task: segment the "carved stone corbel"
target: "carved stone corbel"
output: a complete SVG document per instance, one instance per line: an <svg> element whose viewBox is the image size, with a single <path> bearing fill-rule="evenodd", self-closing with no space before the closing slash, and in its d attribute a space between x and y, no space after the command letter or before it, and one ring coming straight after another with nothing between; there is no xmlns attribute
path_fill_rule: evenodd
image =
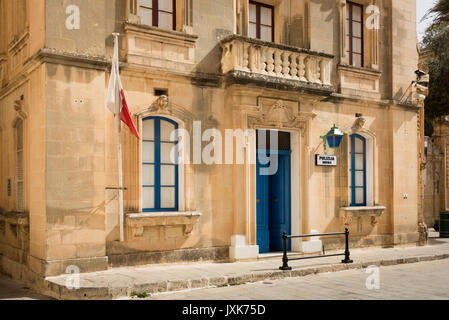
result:
<svg viewBox="0 0 449 320"><path fill-rule="evenodd" d="M190 236L193 230L194 225L192 224L185 224L183 227L184 236L186 237Z"/></svg>
<svg viewBox="0 0 449 320"><path fill-rule="evenodd" d="M144 227L142 226L138 227L134 227L130 230L132 230L132 236L135 237L142 237L144 233Z"/></svg>
<svg viewBox="0 0 449 320"><path fill-rule="evenodd" d="M18 115L18 117L24 120L28 117L28 115L24 110L24 100L23 95L20 100L16 100L14 103L14 108Z"/></svg>
<svg viewBox="0 0 449 320"><path fill-rule="evenodd" d="M346 228L350 228L348 227L352 224L353 216L353 215L349 213L346 214L341 216L340 217L342 222L345 227Z"/></svg>

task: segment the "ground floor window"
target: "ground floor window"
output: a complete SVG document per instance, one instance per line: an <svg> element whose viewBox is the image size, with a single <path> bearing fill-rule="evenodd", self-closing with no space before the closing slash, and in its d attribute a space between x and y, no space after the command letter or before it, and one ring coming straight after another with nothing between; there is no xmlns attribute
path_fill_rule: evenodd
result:
<svg viewBox="0 0 449 320"><path fill-rule="evenodd" d="M178 165L177 161L178 147L177 143L178 139L177 132L178 124L170 119L159 117L149 117L142 120L143 127L142 164L142 206L144 212L171 211L178 211Z"/></svg>
<svg viewBox="0 0 449 320"><path fill-rule="evenodd" d="M16 124L16 183L16 188L17 210L18 212L22 212L24 209L24 150L23 127L23 121L19 119Z"/></svg>
<svg viewBox="0 0 449 320"><path fill-rule="evenodd" d="M350 162L350 170L351 176L350 180L351 198L351 206L367 206L367 187L366 150L366 139L362 136L357 134L353 134L350 138L350 146L351 150L350 153L351 157Z"/></svg>

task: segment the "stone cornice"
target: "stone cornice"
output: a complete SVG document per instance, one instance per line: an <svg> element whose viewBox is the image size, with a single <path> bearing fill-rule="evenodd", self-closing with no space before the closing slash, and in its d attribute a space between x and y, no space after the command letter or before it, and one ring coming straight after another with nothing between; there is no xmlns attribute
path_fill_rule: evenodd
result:
<svg viewBox="0 0 449 320"><path fill-rule="evenodd" d="M353 66L341 64L337 64L337 68L340 72L340 70L358 74L361 74L370 77L378 78L382 75L381 71L370 68L364 68Z"/></svg>
<svg viewBox="0 0 449 320"><path fill-rule="evenodd" d="M253 85L280 90L293 91L301 91L305 93L318 94L318 95L327 96L331 95L335 90L332 86L316 84L308 82L304 82L263 75L237 70L234 70L227 73L224 77L227 86L234 85Z"/></svg>
<svg viewBox="0 0 449 320"><path fill-rule="evenodd" d="M338 101L343 102L349 101L355 104L360 103L364 103L368 105L374 105L381 106L387 108L392 107L403 108L414 111L416 112L423 108L415 104L407 104L401 103L395 100L389 99L371 99L359 96L355 96L342 94L338 93L332 93L330 96L324 99L325 101L334 102Z"/></svg>
<svg viewBox="0 0 449 320"><path fill-rule="evenodd" d="M95 56L91 56L73 53L63 52L48 48L44 48L39 51L37 55L42 58L44 62L50 63L67 65L76 66L87 68L100 70L104 70L111 66L111 61L103 57Z"/></svg>
<svg viewBox="0 0 449 320"><path fill-rule="evenodd" d="M15 37L14 38L8 46L8 50L9 52L13 52L17 50L22 44L26 42L27 39L29 39L29 27L26 27L23 32Z"/></svg>

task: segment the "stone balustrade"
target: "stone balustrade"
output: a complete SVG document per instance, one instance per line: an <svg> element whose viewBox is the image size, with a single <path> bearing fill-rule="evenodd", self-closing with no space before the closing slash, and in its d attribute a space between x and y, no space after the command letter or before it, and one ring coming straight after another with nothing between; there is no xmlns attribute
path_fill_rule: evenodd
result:
<svg viewBox="0 0 449 320"><path fill-rule="evenodd" d="M325 86L331 86L330 78L332 55L315 52L297 47L273 43L244 37L236 35L232 35L221 41L222 51L222 70L223 74L235 71L246 72L258 75L275 77L289 80L293 80Z"/></svg>

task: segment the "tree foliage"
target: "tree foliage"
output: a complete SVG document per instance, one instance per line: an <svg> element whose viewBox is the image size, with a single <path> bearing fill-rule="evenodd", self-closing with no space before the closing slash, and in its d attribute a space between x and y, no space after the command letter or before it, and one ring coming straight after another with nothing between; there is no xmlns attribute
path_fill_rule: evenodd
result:
<svg viewBox="0 0 449 320"><path fill-rule="evenodd" d="M432 135L432 129L431 124L434 119L442 116L449 115L449 0L440 0L430 12L436 14L436 18L431 26L426 30L426 34L423 40L423 44L424 50L429 50L431 53L427 62L428 63L430 80L429 87L429 93L425 103L426 131L426 135Z"/></svg>
<svg viewBox="0 0 449 320"><path fill-rule="evenodd" d="M428 16L434 14L435 16L434 24L449 23L449 0L439 0L431 10L425 15L423 19L430 17Z"/></svg>

